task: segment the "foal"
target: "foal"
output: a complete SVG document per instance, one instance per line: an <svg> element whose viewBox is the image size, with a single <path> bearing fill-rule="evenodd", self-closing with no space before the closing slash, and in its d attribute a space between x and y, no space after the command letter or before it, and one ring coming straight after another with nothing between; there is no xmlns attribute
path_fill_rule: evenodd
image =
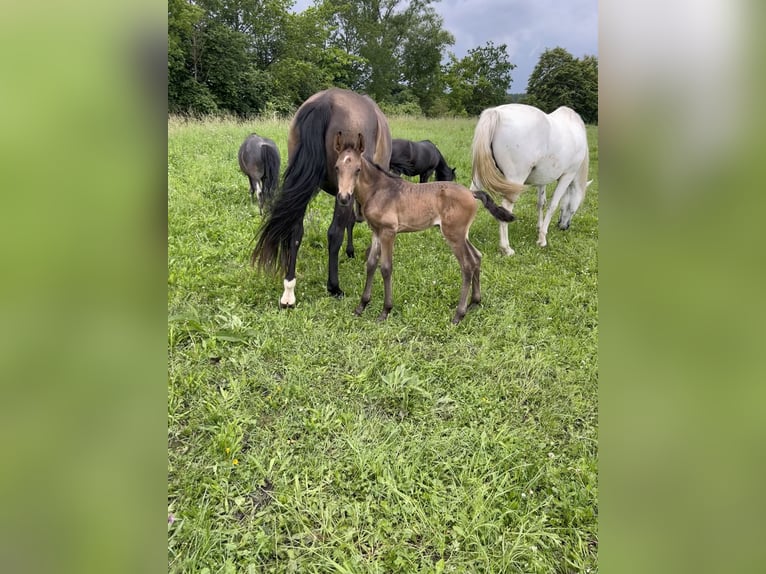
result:
<svg viewBox="0 0 766 574"><path fill-rule="evenodd" d="M371 298L372 282L379 259L384 285L384 306L378 320L385 320L393 306L391 282L393 245L397 233L420 231L439 224L443 235L459 262L462 276L462 285L459 303L452 322L458 324L468 311L468 291L471 287L471 307L480 303L480 273L481 253L469 242L468 233L478 208L475 199L480 199L496 220L508 222L514 219L513 214L495 204L485 192L479 191L472 192L456 182L439 182L415 184L390 174L364 156L364 137L359 133L357 146L343 145L340 132L333 140L338 156L335 166L338 183L338 201L350 202L353 197L358 201L365 219L372 230L372 241L367 261L367 275L365 288L354 314L361 315Z"/></svg>

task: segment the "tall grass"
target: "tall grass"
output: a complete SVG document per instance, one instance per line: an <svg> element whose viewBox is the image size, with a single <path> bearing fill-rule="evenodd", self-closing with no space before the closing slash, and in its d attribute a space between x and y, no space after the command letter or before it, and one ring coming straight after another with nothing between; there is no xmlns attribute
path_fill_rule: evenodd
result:
<svg viewBox="0 0 766 574"><path fill-rule="evenodd" d="M250 130L275 140L286 164L287 121L274 118L243 123L232 120L187 121L171 117L168 123L169 234L168 239L168 514L168 559L171 572L593 572L597 570L597 278L598 145L596 128L588 127L593 183L568 232L552 226L547 249L537 247L535 193L525 193L517 205L509 236L517 255L509 258L498 253L498 225L482 207L471 230L471 240L482 252L483 304L456 326L450 324L460 289L459 266L437 230L397 236L394 258L394 309L386 323L374 322L382 302L382 283L377 276L369 311L362 317L352 316L364 283L364 258L347 259L341 251L340 281L347 297L339 301L326 295L326 231L332 216L333 198L321 192L309 206L298 264L296 310L279 311L282 278L261 274L247 265L260 215L249 204L247 181L237 168L236 151ZM393 137L433 140L466 186L470 180L473 119L428 119L391 117ZM358 255L369 244L370 232L363 223L354 230Z"/></svg>

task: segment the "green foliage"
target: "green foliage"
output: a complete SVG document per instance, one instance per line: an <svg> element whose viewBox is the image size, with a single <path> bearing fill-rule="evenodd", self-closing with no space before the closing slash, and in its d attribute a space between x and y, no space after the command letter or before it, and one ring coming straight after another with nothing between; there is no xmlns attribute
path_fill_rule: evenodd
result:
<svg viewBox="0 0 766 574"><path fill-rule="evenodd" d="M347 298L337 300L326 295L327 229L333 210L332 197L320 192L308 207L297 272L297 309L280 312L281 278L258 273L247 262L260 216L249 204L246 179L238 170L236 154L241 141L252 129L274 140L285 155L288 120L258 116L245 123L228 120L184 121L171 117L168 126L168 509L175 519L168 527L168 572L596 572L598 568L598 352L598 133L588 126L593 183L568 232L552 226L547 249L536 247L536 193L521 194L509 232L518 254L509 259L498 253L498 224L480 207L470 237L482 254L482 304L455 327L449 323L459 294L461 273L438 229L397 236L394 260L394 310L386 323L374 322L382 301L382 284L377 279L368 316L353 316L365 278L364 261L340 256L340 279ZM471 139L476 119L390 118L393 136L432 140L457 169L459 183L469 184ZM362 224L354 228L358 254L369 244L370 231Z"/></svg>
<svg viewBox="0 0 766 574"><path fill-rule="evenodd" d="M548 49L542 54L538 63L530 76L527 89L527 102L538 107L548 113L563 105L570 107L579 113L586 123L598 124L598 62L595 56L587 56L580 60L561 47Z"/></svg>
<svg viewBox="0 0 766 574"><path fill-rule="evenodd" d="M492 41L481 47L470 50L465 57L459 60L452 53L445 70L445 83L449 91L448 98L452 110L478 116L484 108L506 103L507 93L512 83L511 72L516 66L510 62L505 43L496 47Z"/></svg>
<svg viewBox="0 0 766 574"><path fill-rule="evenodd" d="M249 117L266 111L288 116L311 95L332 85L365 93L395 113L434 116L476 116L485 108L519 100L549 111L562 104L575 108L587 123L598 123L598 61L593 55L577 60L561 48L546 50L531 77L527 96L509 93L515 64L510 62L506 44L496 46L491 42L470 50L462 60L450 53L447 65L441 65L446 49L454 43L454 37L443 28L444 21L433 6L438 0L382 0L374 2L339 0L316 0L315 5L298 14L290 14L292 0L266 0L253 3L248 0L168 0L168 100L170 112L199 115L220 112Z"/></svg>

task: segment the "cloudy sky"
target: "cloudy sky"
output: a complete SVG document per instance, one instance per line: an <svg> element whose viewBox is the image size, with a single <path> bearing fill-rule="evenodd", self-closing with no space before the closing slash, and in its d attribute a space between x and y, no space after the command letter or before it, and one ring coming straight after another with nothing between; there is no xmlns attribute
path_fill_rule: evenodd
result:
<svg viewBox="0 0 766 574"><path fill-rule="evenodd" d="M525 92L529 76L546 48L563 47L574 56L579 58L585 55L598 55L598 0L441 0L432 4L434 10L444 18L444 28L453 34L456 43L449 49L459 58L464 57L468 50L484 45L487 41L493 41L495 45L506 44L511 62L517 66L511 73L512 78L511 93ZM313 4L313 0L296 0L295 10L300 11Z"/></svg>

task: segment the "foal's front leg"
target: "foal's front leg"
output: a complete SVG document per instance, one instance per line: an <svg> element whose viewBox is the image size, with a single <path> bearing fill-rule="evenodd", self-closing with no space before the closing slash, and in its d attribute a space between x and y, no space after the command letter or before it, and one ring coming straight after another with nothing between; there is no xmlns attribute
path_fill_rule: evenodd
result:
<svg viewBox="0 0 766 574"><path fill-rule="evenodd" d="M367 276L364 290L359 304L354 312L357 316L361 315L368 304L371 298L372 283L377 266L380 254L380 241L377 234L373 232L371 244L368 255L366 267L367 271Z"/></svg>
<svg viewBox="0 0 766 574"><path fill-rule="evenodd" d="M386 320L393 306L392 289L391 279L392 273L392 265L393 247L396 233L391 231L382 231L380 238L380 244L381 260L380 269L384 284L384 302L383 309L377 320L380 321Z"/></svg>

